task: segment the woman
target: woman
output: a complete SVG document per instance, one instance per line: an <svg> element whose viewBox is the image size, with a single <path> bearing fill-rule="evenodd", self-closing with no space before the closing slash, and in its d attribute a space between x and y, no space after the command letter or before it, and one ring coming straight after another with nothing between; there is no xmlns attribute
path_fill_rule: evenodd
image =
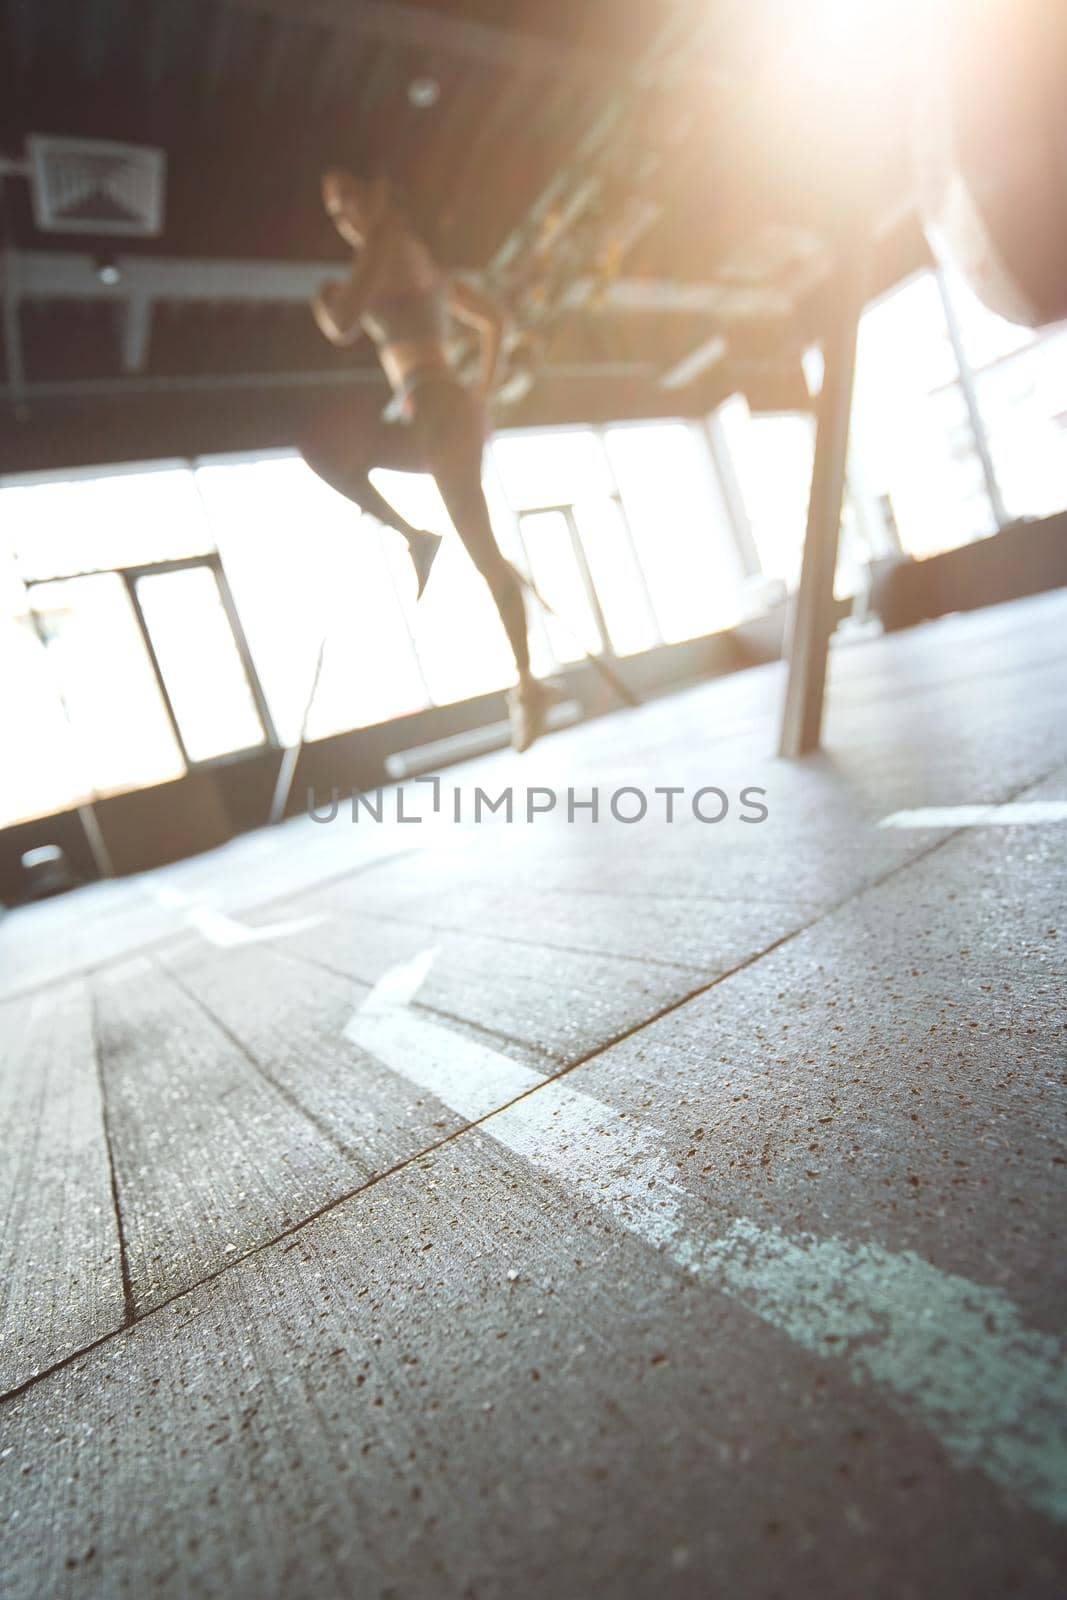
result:
<svg viewBox="0 0 1067 1600"><path fill-rule="evenodd" d="M392 202L384 179L369 183L333 169L322 178L323 203L342 237L356 252L348 280L323 284L311 303L316 322L325 337L337 346L352 345L365 331L374 342L403 422L377 420L355 432L342 419L320 430L304 447L305 460L327 483L406 539L421 596L440 542L439 536L410 526L378 493L368 477L375 467L433 474L452 522L492 593L517 664L518 684L508 695L513 747L522 752L543 732L549 693L530 671L525 611L519 579L497 547L482 487L481 466L490 398L500 350L502 326L497 308L470 287L442 276L425 245ZM477 331L481 341L480 376L475 386L465 387L453 373L447 352L449 312Z"/></svg>

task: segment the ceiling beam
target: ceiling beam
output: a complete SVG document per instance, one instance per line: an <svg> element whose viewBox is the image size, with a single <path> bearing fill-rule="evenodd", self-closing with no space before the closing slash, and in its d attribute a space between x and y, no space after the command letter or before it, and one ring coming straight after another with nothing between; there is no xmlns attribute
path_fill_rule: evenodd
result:
<svg viewBox="0 0 1067 1600"><path fill-rule="evenodd" d="M342 260L294 261L119 255L107 259L119 274L117 282L102 282L98 275L99 259L87 253L53 250L12 252L17 270L12 288L18 299L99 299L119 303L140 296L149 301L279 303L308 301L324 279L343 275L348 264ZM773 315L788 309L792 301L780 291L709 283L682 283L670 279L620 278L603 288L596 309L641 313L670 312L684 313ZM576 308L586 302L593 280L575 280L564 299L564 305Z"/></svg>
<svg viewBox="0 0 1067 1600"><path fill-rule="evenodd" d="M131 376L143 372L148 363L154 306L160 303L306 304L324 280L343 273L343 261L262 261L123 255L107 259L117 277L116 281L101 281L99 259L89 254L57 250L26 252L8 250L5 263L3 303L9 350L18 353L16 305L23 300L101 300L115 305L121 314L121 355L123 370ZM597 313L704 315L727 321L738 316L776 318L788 314L793 301L779 290L711 283L681 283L670 280L620 278L602 289L590 311L591 280L576 279L563 298L563 308ZM661 380L666 388L681 387L713 362L719 352L713 338ZM14 378L18 382L18 362L8 359Z"/></svg>
<svg viewBox="0 0 1067 1600"><path fill-rule="evenodd" d="M20 260L13 241L6 201L4 173L0 167L0 220L3 226L0 235L0 324L5 363L9 380L10 398L18 404L25 378L18 310L20 295Z"/></svg>
<svg viewBox="0 0 1067 1600"><path fill-rule="evenodd" d="M385 394L385 381L378 367L349 367L337 369L260 372L231 372L95 378L35 380L23 383L16 392L15 385L0 383L0 401L116 399L163 394L253 390L380 386Z"/></svg>
<svg viewBox="0 0 1067 1600"><path fill-rule="evenodd" d="M219 392L248 390L368 387L386 389L385 378L377 366L303 370L275 370L268 372L227 372L98 378L58 379L0 384L0 401L115 399L163 394ZM657 368L653 362L586 362L549 363L539 370L539 376L565 381L633 382L653 379Z"/></svg>
<svg viewBox="0 0 1067 1600"><path fill-rule="evenodd" d="M116 282L102 282L98 274L99 259L85 253L55 250L18 253L20 298L99 299L120 302L139 294L151 300L281 302L309 299L325 277L344 274L344 261L303 262L118 255L108 257L108 264L118 271Z"/></svg>
<svg viewBox="0 0 1067 1600"><path fill-rule="evenodd" d="M564 65L582 65L597 79L607 76L613 61L622 63L610 50L591 50L526 32L449 15L400 0L222 0L229 7L349 35L371 37L405 45L417 51L460 55L490 64L504 63L553 75Z"/></svg>

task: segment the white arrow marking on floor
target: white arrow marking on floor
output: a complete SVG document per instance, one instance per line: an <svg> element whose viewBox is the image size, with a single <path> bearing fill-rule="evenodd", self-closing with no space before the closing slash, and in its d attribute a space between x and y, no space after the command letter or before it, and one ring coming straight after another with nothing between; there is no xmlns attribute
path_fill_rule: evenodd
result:
<svg viewBox="0 0 1067 1600"><path fill-rule="evenodd" d="M876 1244L797 1236L741 1219L716 1238L706 1236L707 1210L680 1183L654 1132L594 1099L411 1011L410 1004L437 955L433 948L385 974L343 1031L348 1040L470 1120L488 1117L481 1130L612 1215L629 1230L817 1356L842 1360L854 1382L872 1381L904 1401L904 1411L931 1429L959 1464L979 1469L1036 1509L1067 1521L1067 1381L1058 1340L1025 1326L1015 1304L995 1289L940 1271L912 1252L893 1253Z"/></svg>
<svg viewBox="0 0 1067 1600"><path fill-rule="evenodd" d="M184 909L186 921L211 943L221 948L230 948L280 938L315 927L326 920L325 915L319 914L258 926L250 926L212 908L197 904L181 891L167 885L154 890L156 902L169 909Z"/></svg>
<svg viewBox="0 0 1067 1600"><path fill-rule="evenodd" d="M915 829L920 828L958 828L984 826L1020 826L1067 822L1067 801L1033 801L1001 804L978 804L922 808L898 811L883 818L877 825L881 828Z"/></svg>

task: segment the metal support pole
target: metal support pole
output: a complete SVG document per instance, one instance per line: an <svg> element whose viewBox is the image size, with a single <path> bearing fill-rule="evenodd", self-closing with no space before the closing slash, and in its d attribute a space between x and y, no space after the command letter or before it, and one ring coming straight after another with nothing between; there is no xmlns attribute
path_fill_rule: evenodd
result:
<svg viewBox="0 0 1067 1600"><path fill-rule="evenodd" d="M801 574L790 612L787 652L789 674L781 726L779 755L794 759L818 748L820 741L828 645L832 630L833 590L845 481L858 323L864 303L866 251L854 240L851 247L843 246L835 281L836 292L832 323L823 343L824 373L817 404L817 434Z"/></svg>
<svg viewBox="0 0 1067 1600"><path fill-rule="evenodd" d="M276 749L280 743L265 692L256 667L220 555L208 556L205 562L214 573L221 601L264 735L265 742Z"/></svg>
<svg viewBox="0 0 1067 1600"><path fill-rule="evenodd" d="M600 642L600 654L613 656L615 652L608 627L581 539L573 507L568 505L560 508L567 525L574 557L594 620Z"/></svg>
<svg viewBox="0 0 1067 1600"><path fill-rule="evenodd" d="M705 418L701 433L720 495L725 506L739 564L745 578L759 578L762 574L762 566L752 530L751 523L727 440L723 423L716 411Z"/></svg>
<svg viewBox="0 0 1067 1600"><path fill-rule="evenodd" d="M174 738L186 768L192 765L165 677L136 587L136 571L132 569L120 569L119 574L125 587L127 598L141 637Z"/></svg>
<svg viewBox="0 0 1067 1600"><path fill-rule="evenodd" d="M316 697L321 676L328 633L323 633L317 654L315 667L304 709L296 743L284 749L275 782L267 824L273 826L278 824L284 819L299 758L305 745L310 714Z"/></svg>
<svg viewBox="0 0 1067 1600"><path fill-rule="evenodd" d="M601 426L594 430L599 448L600 457L611 486L611 499L616 508L621 531L625 539L635 575L638 581L652 626L654 640L657 645L665 642L645 569L635 539L633 529L607 445L605 428Z"/></svg>

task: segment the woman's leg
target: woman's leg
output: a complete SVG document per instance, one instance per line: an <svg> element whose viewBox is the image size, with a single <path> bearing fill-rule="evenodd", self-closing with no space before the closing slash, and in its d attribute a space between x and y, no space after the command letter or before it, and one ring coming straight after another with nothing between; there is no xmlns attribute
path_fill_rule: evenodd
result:
<svg viewBox="0 0 1067 1600"><path fill-rule="evenodd" d="M497 546L481 481L483 442L482 421L476 403L458 383L434 381L415 390L413 432L418 437L420 452L432 471L450 517L473 562L489 586L512 650L521 682L531 677L525 609L519 579Z"/></svg>
<svg viewBox="0 0 1067 1600"><path fill-rule="evenodd" d="M429 469L412 427L388 422L361 409L341 405L322 418L300 449L306 462L327 484L386 526L400 533L406 539L417 576L420 596L440 541L437 535L412 527L373 485L369 475L375 468L421 473Z"/></svg>
<svg viewBox="0 0 1067 1600"><path fill-rule="evenodd" d="M508 701L513 746L519 753L529 748L544 730L552 694L531 674L523 593L515 571L499 551L480 479L485 427L480 407L469 393L455 382L433 382L416 390L414 428L451 518L472 559L489 586L513 652L519 676L518 687L509 692Z"/></svg>
<svg viewBox="0 0 1067 1600"><path fill-rule="evenodd" d="M411 428L398 424L388 423L361 407L343 405L333 408L317 422L308 438L301 444L301 453L312 470L333 488L382 523L407 536L415 531L379 493L370 481L369 473L377 468L416 472L427 470Z"/></svg>

